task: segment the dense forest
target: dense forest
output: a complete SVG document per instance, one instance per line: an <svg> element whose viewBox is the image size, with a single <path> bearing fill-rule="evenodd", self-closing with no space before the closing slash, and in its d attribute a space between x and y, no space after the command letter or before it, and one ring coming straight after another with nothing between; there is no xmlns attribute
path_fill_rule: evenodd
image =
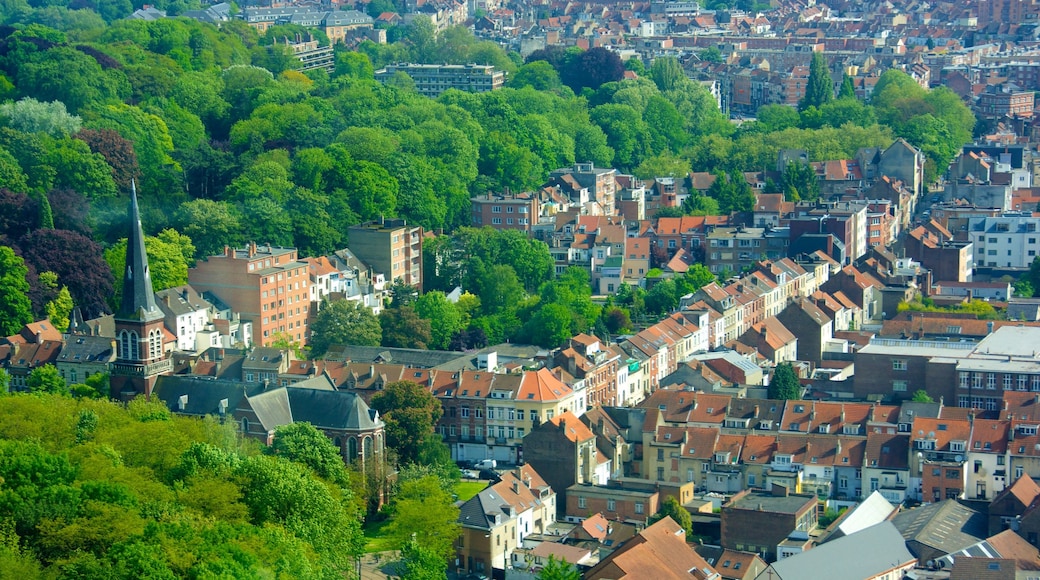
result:
<svg viewBox="0 0 1040 580"><path fill-rule="evenodd" d="M12 247L15 257L0 257L4 283L29 299L0 311L0 326L8 332L30 318L65 312L71 299L88 317L112 310L116 269L120 268L126 201L132 179L136 181L158 289L183 283L192 261L246 241L299 247L301 256L319 255L347 245L346 228L363 220L399 216L430 230L452 233L469 224L469 197L489 191L526 190L542 185L550 171L583 160L646 178L709 171L725 176L707 195L694 197L680 212L725 213L747 209L754 197L740 172L773 168L780 148L805 148L812 160L850 156L861 146L885 146L901 136L926 151L933 177L971 136L974 118L958 97L943 87L927 92L901 71L883 73L870 105L824 86L802 107L765 106L755 122L731 125L702 84L689 80L675 58L623 62L610 50L549 47L522 59L458 26L436 33L426 19L391 33L398 41L385 45L363 42L355 52L337 44L334 72L296 72L294 59L277 39L297 33L293 26L276 26L262 36L237 19L218 28L187 19L118 20L132 8L127 0L77 6L5 4L0 17L0 157L0 245ZM559 336L593 327L600 313L587 311L562 322L550 313L538 319L555 328L531 326L544 305L567 306L570 296L539 300L552 275L543 253L525 265L509 261L524 240L503 239L487 248L484 234L433 243L433 263L442 265L445 253L479 257L430 275L432 289L445 290L462 281L484 304L460 315L484 320L479 331L489 339ZM450 90L434 100L417 95L405 74L384 85L374 81L373 71L389 62L406 61L496 64L510 73L508 88L478 95ZM193 6L175 1L164 6L174 14ZM489 303L512 297L505 315ZM429 341L443 347L456 337L441 335ZM795 186L778 182L775 188L798 196ZM514 310L527 296L529 311Z"/></svg>

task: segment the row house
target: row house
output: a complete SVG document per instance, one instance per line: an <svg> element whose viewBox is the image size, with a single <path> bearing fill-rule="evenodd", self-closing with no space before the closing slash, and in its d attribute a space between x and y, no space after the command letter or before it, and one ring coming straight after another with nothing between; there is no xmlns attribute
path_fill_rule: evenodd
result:
<svg viewBox="0 0 1040 580"><path fill-rule="evenodd" d="M588 406L604 405L608 406L621 405L623 400L627 399L627 389L619 395L619 385L628 386L628 370L626 365L622 365L622 351L618 348L605 346L595 337L582 333L570 339L568 346L558 351L555 357L555 364L564 368L571 376L584 381L586 402Z"/></svg>
<svg viewBox="0 0 1040 580"><path fill-rule="evenodd" d="M665 249L670 255L679 249L685 249L699 255L705 246L709 227L714 226L725 226L728 222L728 216L686 216L677 218L660 218L649 233L657 246Z"/></svg>
<svg viewBox="0 0 1040 580"><path fill-rule="evenodd" d="M628 373L629 391L634 389L637 393L631 396L636 399L641 399L656 391L662 379L677 369L679 364L687 361L695 353L707 350L709 344L708 317L706 312L696 313L687 311L673 314L654 325L620 342L618 346L632 361ZM639 370L633 370L636 363Z"/></svg>
<svg viewBox="0 0 1040 580"><path fill-rule="evenodd" d="M523 439L536 426L568 411L580 417L587 407L583 380L569 385L547 368L517 373L496 373L485 369L452 371L409 367L399 364L349 363L338 366L332 362L326 362L322 370L338 388L355 391L368 401L389 383L404 380L415 382L427 388L441 403L443 413L435 428L449 447L455 461L473 461L492 459L508 464L520 463L523 459Z"/></svg>
<svg viewBox="0 0 1040 580"><path fill-rule="evenodd" d="M544 534L556 520L556 493L531 466L522 466L503 475L502 480L489 486L461 505L457 522L460 527L460 534L454 545L455 555L452 567L457 574L481 574L490 575L494 569L504 570L510 561L513 552L523 546L524 538L532 534Z"/></svg>
<svg viewBox="0 0 1040 580"><path fill-rule="evenodd" d="M567 502L570 487L575 485L592 484L601 485L606 483L613 469L610 458L597 449L596 436L574 413L566 412L534 427L523 441L525 452L525 462L538 471L551 487L562 490L557 509L562 514Z"/></svg>

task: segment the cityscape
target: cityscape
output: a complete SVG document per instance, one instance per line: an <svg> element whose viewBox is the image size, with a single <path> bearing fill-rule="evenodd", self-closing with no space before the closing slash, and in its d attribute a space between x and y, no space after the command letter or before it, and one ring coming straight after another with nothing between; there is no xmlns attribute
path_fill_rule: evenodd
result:
<svg viewBox="0 0 1040 580"><path fill-rule="evenodd" d="M1040 121L1040 3L1032 0L842 2L388 0L248 3L98 1L66 3L11 2L0 8L0 452L0 578L281 578L569 580L684 578L703 580L935 580L1040 578Z"/></svg>

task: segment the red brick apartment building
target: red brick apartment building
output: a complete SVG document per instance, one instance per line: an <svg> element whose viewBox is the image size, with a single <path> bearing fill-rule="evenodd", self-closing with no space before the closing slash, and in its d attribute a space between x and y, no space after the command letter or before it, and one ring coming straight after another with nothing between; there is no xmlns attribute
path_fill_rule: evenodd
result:
<svg viewBox="0 0 1040 580"><path fill-rule="evenodd" d="M533 224L537 223L538 209L538 199L536 195L530 192L518 193L507 192L500 194L489 193L471 199L472 215L472 223L473 227L489 226L497 230L507 230L514 229L529 233Z"/></svg>
<svg viewBox="0 0 1040 580"><path fill-rule="evenodd" d="M283 332L296 342L307 339L307 322L310 305L308 263L298 260L297 249L257 245L251 242L246 248L226 248L223 254L208 257L189 271L189 283L199 292L211 291L244 319L253 322L255 342L260 346L268 346Z"/></svg>

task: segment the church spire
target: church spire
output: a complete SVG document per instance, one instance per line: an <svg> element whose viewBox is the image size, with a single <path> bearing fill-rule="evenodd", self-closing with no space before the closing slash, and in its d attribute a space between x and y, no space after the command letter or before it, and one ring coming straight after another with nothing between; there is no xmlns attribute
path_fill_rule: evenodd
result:
<svg viewBox="0 0 1040 580"><path fill-rule="evenodd" d="M122 298L116 315L116 319L144 321L156 320L163 317L161 310L156 306L145 247L144 238L140 217L135 183L132 179L131 203L128 214L130 225L127 242L126 257L123 279Z"/></svg>

